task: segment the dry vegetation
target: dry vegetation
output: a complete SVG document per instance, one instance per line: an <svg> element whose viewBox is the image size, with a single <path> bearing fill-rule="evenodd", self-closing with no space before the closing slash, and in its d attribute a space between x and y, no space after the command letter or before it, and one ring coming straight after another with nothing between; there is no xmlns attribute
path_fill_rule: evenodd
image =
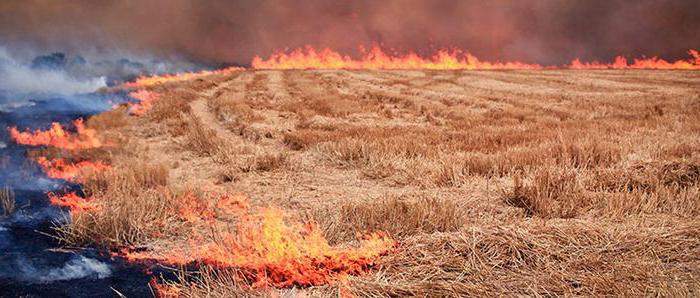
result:
<svg viewBox="0 0 700 298"><path fill-rule="evenodd" d="M8 216L12 214L15 210L16 206L16 201L15 196L13 191L7 187L0 189L0 211L1 209L0 215L4 216Z"/></svg>
<svg viewBox="0 0 700 298"><path fill-rule="evenodd" d="M234 75L156 87L162 97L143 118L104 114L89 123L113 138L125 137L124 150L112 154L116 170L94 177L84 185L86 194L106 198L99 211L80 214L59 232L72 245L143 245L177 236L180 224L170 201L184 189L250 194L253 204L280 206L317 221L332 244L349 245L360 232L383 230L400 242L398 249L381 259L374 273L352 278L345 284L309 289L274 290L288 296L310 291L312 295L333 296L349 292L359 296L466 296L527 295L696 296L700 286L700 73L675 71L551 71L495 72L386 71L382 72L320 71L246 71ZM271 291L255 289L237 282L236 272L205 268L171 283L182 288L180 296L269 295Z"/></svg>
<svg viewBox="0 0 700 298"><path fill-rule="evenodd" d="M90 202L94 204L92 210L71 213L71 224L59 227L57 231L60 238L66 243L73 246L81 246L95 244L108 247L112 246L127 245L137 246L146 244L150 240L164 233L177 234L177 225L175 221L177 208L171 203L172 196L168 190L163 187L167 185L168 173L167 168L161 165L151 165L136 161L130 164L122 166L106 172L93 175L83 183L83 191Z"/></svg>

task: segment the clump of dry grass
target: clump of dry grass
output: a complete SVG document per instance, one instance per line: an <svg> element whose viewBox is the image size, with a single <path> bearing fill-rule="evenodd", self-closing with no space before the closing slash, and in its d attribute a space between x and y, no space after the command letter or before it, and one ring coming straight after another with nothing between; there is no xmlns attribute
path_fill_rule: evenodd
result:
<svg viewBox="0 0 700 298"><path fill-rule="evenodd" d="M219 97L211 98L208 102L209 109L214 112L218 119L219 120L230 125L238 125L262 119L249 105L242 101L237 101L223 96Z"/></svg>
<svg viewBox="0 0 700 298"><path fill-rule="evenodd" d="M167 183L167 168L161 165L152 165L136 162L92 176L82 184L83 191L95 207L87 211L70 212L70 221L56 228L59 240L70 245L96 245L103 246L140 245L159 235L177 234L176 212L169 191L164 187Z"/></svg>
<svg viewBox="0 0 700 298"><path fill-rule="evenodd" d="M132 195L136 195L146 189L153 189L167 185L169 172L168 168L161 164L151 164L135 160L131 160L115 167L108 171L97 173L85 179L81 186L84 193L89 196L107 194L112 192Z"/></svg>
<svg viewBox="0 0 700 298"><path fill-rule="evenodd" d="M181 136L187 133L189 124L188 117L191 113L191 108L190 103L196 99L198 95L196 91L190 88L181 87L171 90L165 89L160 93L158 100L154 103L152 108L146 114L148 120L158 123L164 123L169 133L176 137Z"/></svg>
<svg viewBox="0 0 700 298"><path fill-rule="evenodd" d="M90 117L86 123L88 127L95 129L99 131L104 131L117 128L123 127L127 125L128 118L125 107L116 109L101 113Z"/></svg>
<svg viewBox="0 0 700 298"><path fill-rule="evenodd" d="M691 218L700 215L700 187L696 186L684 188L676 186L659 186L653 192L637 189L633 189L629 191L606 193L602 195L603 199L599 201L595 209L599 211L598 214L614 217L621 217L645 215L650 216L659 216L670 215L682 218Z"/></svg>
<svg viewBox="0 0 700 298"><path fill-rule="evenodd" d="M602 296L691 295L700 289L699 284L684 264L697 264L700 247L697 243L699 227L697 221L676 226L640 226L634 223L596 223L581 221L557 221L545 224L538 222L474 227L460 232L420 235L403 240L396 253L385 257L381 260L382 269L372 277L351 279L350 288L355 295L364 297L385 296L434 296L447 297L503 295L508 296L552 296L567 295ZM697 272L696 266L690 271Z"/></svg>
<svg viewBox="0 0 700 298"><path fill-rule="evenodd" d="M334 117L346 117L352 114L361 113L370 113L378 111L379 108L374 101L368 100L361 96L343 94L338 91L338 87L334 82L329 82L320 76L314 75L301 75L292 80L287 76L285 79L290 93L294 99L277 107L273 107L281 110L295 113L299 116L300 122L304 122L314 115L320 115Z"/></svg>
<svg viewBox="0 0 700 298"><path fill-rule="evenodd" d="M189 271L181 267L177 272L175 280L164 280L162 284L156 286L156 291L161 295L167 297L173 296L182 297L219 297L223 298L228 297L271 297L290 298L302 296L309 291L295 288L287 289L265 288L256 288L247 283L245 275L236 269L228 269L214 268L210 266L200 266L197 271ZM341 294L337 288L333 286L327 286L314 289L314 297L337 297Z"/></svg>
<svg viewBox="0 0 700 298"><path fill-rule="evenodd" d="M191 113L188 113L186 117L188 125L185 137L184 147L201 155L213 156L220 151L223 144L222 140L217 136L215 131L205 127L201 120Z"/></svg>
<svg viewBox="0 0 700 298"><path fill-rule="evenodd" d="M611 191L631 191L636 190L646 192L654 192L657 188L673 186L680 188L685 188L700 184L700 161L692 159L682 159L670 161L661 161L641 163L632 166L626 169L611 169L599 171L589 183L593 189L601 189Z"/></svg>
<svg viewBox="0 0 700 298"><path fill-rule="evenodd" d="M358 234L380 231L384 232L395 238L402 238L417 234L455 231L462 227L466 221L464 213L454 201L431 196L417 194L419 195L388 195L375 201L367 202L355 202L344 204L331 210L323 210L316 216L324 230L328 240L336 242L354 240Z"/></svg>
<svg viewBox="0 0 700 298"><path fill-rule="evenodd" d="M569 218L573 217L589 208L591 203L590 199L585 196L581 189L576 172L564 169L564 170L553 168L537 169L533 174L528 184L524 185L521 176L515 176L512 189L503 193L503 199L505 203L511 206L523 209L527 216L538 216L550 218Z"/></svg>
<svg viewBox="0 0 700 298"><path fill-rule="evenodd" d="M587 137L581 140L560 140L560 144L554 145L551 152L558 164L578 168L604 167L612 165L620 161L621 157L621 151L619 146L608 141L597 138Z"/></svg>
<svg viewBox="0 0 700 298"><path fill-rule="evenodd" d="M622 216L644 214L672 214L678 216L694 216L700 213L700 167L696 160L681 160L649 162L637 164L625 169L614 168L600 170L589 175L586 184L591 190L604 193L605 199L597 209L603 210L605 214L616 216Z"/></svg>
<svg viewBox="0 0 700 298"><path fill-rule="evenodd" d="M217 179L216 184L235 182L240 180L239 173L238 169L234 169L229 167L226 167L222 169L217 173Z"/></svg>
<svg viewBox="0 0 700 298"><path fill-rule="evenodd" d="M362 167L368 164L371 159L377 158L379 153L378 148L361 140L352 139L349 139L337 142L331 142L319 144L317 147L324 159L343 167Z"/></svg>
<svg viewBox="0 0 700 298"><path fill-rule="evenodd" d="M295 150L296 151L301 150L307 148L308 144L308 142L303 139L304 138L297 134L284 133L283 138L283 143L288 146L291 150Z"/></svg>
<svg viewBox="0 0 700 298"><path fill-rule="evenodd" d="M3 187L5 188L0 189L0 208L2 216L8 216L12 214L15 210L16 206L16 201L14 192L8 187Z"/></svg>
<svg viewBox="0 0 700 298"><path fill-rule="evenodd" d="M179 231L177 212L173 208L173 202L165 189L146 189L135 195L128 193L112 192L92 197L97 209L88 211L70 213L70 222L64 225L56 227L58 239L69 245L76 246L95 245L103 247L117 247L126 245L135 246L145 245L151 240L166 236L178 235Z"/></svg>
<svg viewBox="0 0 700 298"><path fill-rule="evenodd" d="M264 73L255 73L252 80L244 85L245 93L245 101L249 103L253 104L257 107L265 104L263 103L271 98L269 91L266 87L269 81L269 76Z"/></svg>
<svg viewBox="0 0 700 298"><path fill-rule="evenodd" d="M197 98L197 94L194 90L185 88L178 88L171 91L164 92L159 96L159 100L156 101L151 109L148 113L148 117L156 122L160 122L177 120L181 113L187 113L191 111L189 103L193 101Z"/></svg>
<svg viewBox="0 0 700 298"><path fill-rule="evenodd" d="M249 172L253 171L262 172L267 172L283 168L288 164L288 156L285 152L271 153L267 152L269 153L257 154L250 158L240 167L243 172Z"/></svg>

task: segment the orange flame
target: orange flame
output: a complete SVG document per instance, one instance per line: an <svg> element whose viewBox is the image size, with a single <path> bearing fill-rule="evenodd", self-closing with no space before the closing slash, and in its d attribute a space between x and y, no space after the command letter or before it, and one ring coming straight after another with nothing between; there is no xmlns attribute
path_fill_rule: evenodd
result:
<svg viewBox="0 0 700 298"><path fill-rule="evenodd" d="M695 49L688 52L692 58L688 60L679 60L670 62L656 57L635 59L631 64L623 56L618 56L613 63L583 62L575 58L570 64L562 67L531 64L520 62L492 62L482 61L470 54L460 50L440 50L430 58L423 58L412 52L402 55L387 55L379 46L374 46L358 60L326 48L318 50L308 46L304 48L295 49L289 53L279 52L272 54L266 61L256 55L251 64L254 69L405 69L425 69L448 70L460 69L467 70L531 69L557 69L561 68L576 69L673 69L700 70L700 54Z"/></svg>
<svg viewBox="0 0 700 298"><path fill-rule="evenodd" d="M188 222L192 223L196 223L204 221L210 222L214 220L215 216L215 212L208 205L193 194L188 192L187 192L170 200L174 200L178 207L178 211L181 218Z"/></svg>
<svg viewBox="0 0 700 298"><path fill-rule="evenodd" d="M65 149L72 150L94 148L102 147L102 142L96 136L96 130L85 127L82 119L78 119L73 122L77 130L76 135L71 134L64 129L59 123L54 122L49 130L44 131L40 130L33 132L29 131L21 132L15 127L9 127L10 136L19 144L35 146L50 146Z"/></svg>
<svg viewBox="0 0 700 298"><path fill-rule="evenodd" d="M257 56L252 60L252 67L256 69L441 69L445 70L456 69L541 69L545 67L537 64L528 64L520 62L490 62L482 61L470 54L459 50L440 50L430 58L423 58L412 52L404 55L390 56L377 46L373 46L370 51L358 60L340 54L330 49L325 48L318 51L312 47L308 46L303 49L297 49L288 54L281 52L274 53L269 59L265 60Z"/></svg>
<svg viewBox="0 0 700 298"><path fill-rule="evenodd" d="M219 268L238 268L257 286L262 287L270 285L278 287L322 285L338 281L349 275L361 274L370 268L379 256L386 253L396 245L395 241L380 233L367 234L355 248L342 248L332 247L315 224L302 222L292 219L280 209L270 208L251 209L246 199L242 196L222 197L218 206L228 206L227 211L233 211L239 220L234 233L221 232L215 242L203 243L203 235L194 235L189 246L163 252L124 252L126 258L133 261L142 260L151 260L176 265L182 265L194 262L206 264Z"/></svg>
<svg viewBox="0 0 700 298"><path fill-rule="evenodd" d="M186 72L174 74L168 74L149 76L141 76L137 78L134 82L129 82L124 84L125 87L132 88L138 88L173 82L177 82L189 80L203 77L218 74L225 74L231 72L240 71L244 68L236 67L229 67L224 69L216 70L207 70L196 72Z"/></svg>
<svg viewBox="0 0 700 298"><path fill-rule="evenodd" d="M574 59L568 67L572 69L647 69L670 70L700 70L700 53L695 50L689 50L688 54L693 58L688 60L679 60L671 62L661 59L657 57L634 59L631 65L626 58L621 56L617 56L614 62L610 63L590 62L585 63L580 61L579 59Z"/></svg>
<svg viewBox="0 0 700 298"><path fill-rule="evenodd" d="M140 103L130 104L130 113L139 116L143 116L153 105L153 104L159 97L157 93L145 90L134 91L127 95L140 101L138 102Z"/></svg>
<svg viewBox="0 0 700 298"><path fill-rule="evenodd" d="M49 160L45 157L42 156L35 159L47 176L54 179L62 179L71 182L80 182L82 176L91 173L101 172L109 169L110 166L101 162L82 161L75 164L66 163L63 159L57 159Z"/></svg>
<svg viewBox="0 0 700 298"><path fill-rule="evenodd" d="M95 210L96 206L91 203L89 199L84 199L78 195L74 192L67 193L62 195L58 195L50 191L47 195L51 203L56 206L69 208L71 213L87 211Z"/></svg>

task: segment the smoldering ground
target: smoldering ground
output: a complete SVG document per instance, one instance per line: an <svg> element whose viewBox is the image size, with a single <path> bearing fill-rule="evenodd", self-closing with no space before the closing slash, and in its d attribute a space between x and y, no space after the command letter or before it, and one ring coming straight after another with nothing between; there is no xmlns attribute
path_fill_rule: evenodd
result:
<svg viewBox="0 0 700 298"><path fill-rule="evenodd" d="M0 4L0 39L18 49L54 49L72 52L89 50L97 55L126 50L160 55L184 57L193 61L247 63L255 55L265 56L276 50L307 45L335 48L340 51L357 54L358 45L368 46L375 42L399 51L411 50L420 53L431 53L434 48L445 47L463 48L484 59L518 60L544 64L563 64L578 56L585 60L610 60L616 55L643 56L658 56L669 59L685 58L687 49L700 47L700 2L692 0L645 0L635 1L613 0L566 1L546 0L505 1L397 0L375 1L270 0L266 1L196 1L192 0L110 1L68 1L50 2L9 0Z"/></svg>

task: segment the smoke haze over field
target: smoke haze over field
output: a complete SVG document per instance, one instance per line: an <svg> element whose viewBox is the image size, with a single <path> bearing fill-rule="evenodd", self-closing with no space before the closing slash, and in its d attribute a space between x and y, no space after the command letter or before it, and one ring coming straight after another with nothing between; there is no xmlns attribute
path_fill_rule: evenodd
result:
<svg viewBox="0 0 700 298"><path fill-rule="evenodd" d="M686 58L685 50L700 47L700 2L696 0L586 0L570 1L548 0L492 1L415 0L353 1L348 0L212 1L178 0L60 1L11 0L0 3L0 40L16 52L29 48L41 51L90 52L96 55L110 55L115 52L147 53L164 57L176 56L199 62L218 63L248 63L254 55L266 56L275 51L307 45L332 48L356 55L359 45L369 46L376 41L386 48L401 51L413 50L426 55L440 47L459 47L487 60L521 60L534 63L555 64L565 63L574 58L608 60L618 54L634 56L655 55L669 59Z"/></svg>
<svg viewBox="0 0 700 298"><path fill-rule="evenodd" d="M10 91L16 93L55 93L65 95L80 93L88 93L106 85L105 77L96 77L82 80L68 75L63 71L52 69L44 69L32 68L15 61L7 54L3 48L0 48L0 91ZM2 105L3 101L0 97L0 110L2 110Z"/></svg>

